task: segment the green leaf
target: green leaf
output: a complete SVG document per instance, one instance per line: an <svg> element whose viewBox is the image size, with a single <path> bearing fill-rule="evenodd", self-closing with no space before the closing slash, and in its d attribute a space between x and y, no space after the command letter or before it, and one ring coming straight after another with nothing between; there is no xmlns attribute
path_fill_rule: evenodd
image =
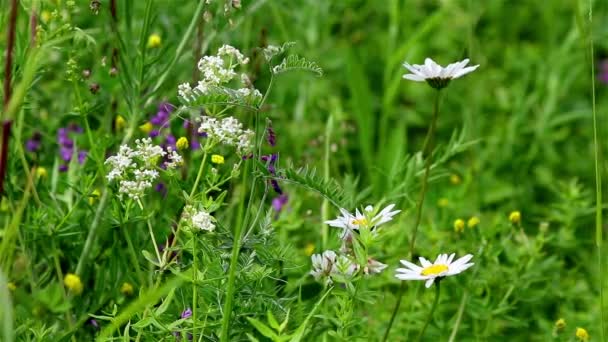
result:
<svg viewBox="0 0 608 342"><path fill-rule="evenodd" d="M280 64L273 67L272 70L275 75L291 71L302 70L311 72L315 74L319 77L323 75L323 71L321 67L315 62L310 61L305 58L301 57L297 55L290 55L283 59L283 60Z"/></svg>
<svg viewBox="0 0 608 342"><path fill-rule="evenodd" d="M247 317L247 320L264 336L270 338L274 340L278 337L276 333L269 327L265 325L265 324L258 320L253 318Z"/></svg>
<svg viewBox="0 0 608 342"><path fill-rule="evenodd" d="M279 329L279 325L271 310L268 310L267 313L268 322L271 327L275 330L278 331Z"/></svg>
<svg viewBox="0 0 608 342"><path fill-rule="evenodd" d="M147 260L153 264L158 267L160 267L160 263L157 259L156 256L149 252L145 250L142 250L142 253L146 260Z"/></svg>

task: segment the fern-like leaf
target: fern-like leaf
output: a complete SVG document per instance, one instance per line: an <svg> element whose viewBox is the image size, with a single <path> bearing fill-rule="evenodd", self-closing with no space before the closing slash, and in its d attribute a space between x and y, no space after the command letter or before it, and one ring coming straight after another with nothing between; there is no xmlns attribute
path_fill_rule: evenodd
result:
<svg viewBox="0 0 608 342"><path fill-rule="evenodd" d="M335 206L339 208L343 208L346 201L344 190L340 187L334 179L327 179L317 174L316 169L312 169L307 167L297 169L291 168L283 169L281 180L289 182L298 185L307 189L318 193L329 201Z"/></svg>
<svg viewBox="0 0 608 342"><path fill-rule="evenodd" d="M273 67L273 73L276 74L297 70L303 70L308 71L314 73L319 77L323 75L323 71L321 67L317 63L310 61L305 58L301 57L297 55L290 55L285 57L281 63Z"/></svg>

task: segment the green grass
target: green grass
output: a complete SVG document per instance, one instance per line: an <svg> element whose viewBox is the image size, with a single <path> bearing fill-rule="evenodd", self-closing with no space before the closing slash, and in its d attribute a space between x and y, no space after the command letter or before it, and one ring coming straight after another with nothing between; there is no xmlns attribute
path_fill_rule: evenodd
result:
<svg viewBox="0 0 608 342"><path fill-rule="evenodd" d="M607 288L604 233L606 121L608 84L602 82L602 62L608 59L608 4L603 1L386 1L250 0L226 12L223 2L117 1L115 16L110 10L110 1L102 1L97 15L91 10L89 1L18 1L10 97L0 117L12 123L0 217L0 337L8 341L175 341L175 333L205 341L342 341L381 341L401 287L404 295L388 341L413 341L424 327L436 294L419 282L401 282L394 277L400 259L409 259L413 228L417 226L414 255L434 259L438 253L474 254L475 267L441 282L441 297L421 340L480 341L522 341L575 340L576 327L586 328L593 342L606 339L604 294ZM139 204L123 196L116 181L108 181L108 157L146 135L141 128L165 100L176 106L167 130L177 137L190 134L181 124L203 115L233 116L254 132L254 155L277 153L276 175L268 170L268 161L238 156L234 148L219 144L208 147L208 158L199 150L183 150L184 165L175 171L158 170L167 195L149 188ZM336 218L340 206L352 212L369 204L379 209L393 202L402 211L371 240L363 229L353 245L352 261L364 265L369 256L389 266L377 276L335 277L333 287L311 277L311 255L341 248L338 230L322 222ZM202 56L214 55L224 43L236 47L251 60L241 69L263 95L262 103L237 100L229 91L199 98L189 106L178 99L177 85L202 79L195 65ZM481 67L443 89L425 198L418 226L416 212L425 171L424 139L432 118L435 91L425 84L403 80L403 62L421 64L427 56L444 65L467 58ZM82 127L82 133L69 133L77 149L89 152L83 165L73 159L62 173L58 131L72 124ZM213 214L214 232L198 231L181 218L186 204ZM289 200L281 213L274 212L271 202L278 197L269 181L276 178ZM296 43L267 64L260 47ZM65 287L63 279L67 273L78 274L84 287L81 295ZM8 28L11 0L0 1L0 26ZM454 220L480 219L479 225L455 233ZM27 140L40 133L40 149L34 153L25 148ZM289 72L273 73L272 68L294 54L289 61ZM277 146L266 143L269 121L276 133ZM151 34L160 35L160 47L147 46ZM510 212L521 211L521 223L509 222ZM8 30L1 31L0 46L6 52ZM212 154L224 155L225 164L211 163ZM133 294L121 293L123 282L133 285ZM554 323L563 317L567 327L557 332ZM192 317L180 318L187 307L196 312ZM31 16L39 27L32 41ZM3 57L0 79L6 79ZM116 125L119 114L125 126Z"/></svg>

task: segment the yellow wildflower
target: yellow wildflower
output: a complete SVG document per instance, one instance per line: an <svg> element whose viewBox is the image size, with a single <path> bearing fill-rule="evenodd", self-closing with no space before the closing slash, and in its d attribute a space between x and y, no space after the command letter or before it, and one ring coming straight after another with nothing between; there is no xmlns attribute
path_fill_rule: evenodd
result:
<svg viewBox="0 0 608 342"><path fill-rule="evenodd" d="M118 131L123 130L126 126L126 121L124 117L120 115L117 115L114 122L115 124L115 129Z"/></svg>
<svg viewBox="0 0 608 342"><path fill-rule="evenodd" d="M139 127L142 132L146 134L149 134L153 129L154 128L152 124L148 121L140 126Z"/></svg>
<svg viewBox="0 0 608 342"><path fill-rule="evenodd" d="M101 195L101 191L99 189L95 189L89 196L88 201L90 205L93 205L96 201Z"/></svg>
<svg viewBox="0 0 608 342"><path fill-rule="evenodd" d="M590 337L587 331L583 328L577 327L575 335L578 340L583 341L588 341Z"/></svg>
<svg viewBox="0 0 608 342"><path fill-rule="evenodd" d="M558 330L562 330L566 327L566 323L564 319L562 317L555 322L555 329Z"/></svg>
<svg viewBox="0 0 608 342"><path fill-rule="evenodd" d="M189 142L187 138L185 137L181 137L177 140L176 144L176 148L179 150L183 150L188 148L189 146Z"/></svg>
<svg viewBox="0 0 608 342"><path fill-rule="evenodd" d="M518 211L512 211L509 215L509 219L512 224L514 224L519 225L521 221L521 213Z"/></svg>
<svg viewBox="0 0 608 342"><path fill-rule="evenodd" d="M450 180L451 184L456 185L460 184L462 180L458 174L454 174L450 175Z"/></svg>
<svg viewBox="0 0 608 342"><path fill-rule="evenodd" d="M134 290L133 286L129 283L128 282L124 282L121 287L120 290L121 293L126 296L130 296L133 294Z"/></svg>
<svg viewBox="0 0 608 342"><path fill-rule="evenodd" d="M314 252L315 248L315 245L312 243L308 243L305 247L304 249L305 253L307 256L311 256Z"/></svg>
<svg viewBox="0 0 608 342"><path fill-rule="evenodd" d="M48 174L48 171L43 167L38 167L36 170L36 174L38 177L39 178L46 178Z"/></svg>
<svg viewBox="0 0 608 342"><path fill-rule="evenodd" d="M457 232L463 232L465 227L465 223L464 220L460 219L456 219L454 222L454 231Z"/></svg>
<svg viewBox="0 0 608 342"><path fill-rule="evenodd" d="M469 228L473 228L479 224L480 223L480 219L476 216L472 216L467 222L467 227Z"/></svg>
<svg viewBox="0 0 608 342"><path fill-rule="evenodd" d="M215 154L211 156L211 162L215 164L223 164L224 162L224 156Z"/></svg>
<svg viewBox="0 0 608 342"><path fill-rule="evenodd" d="M151 34L148 39L147 47L150 48L156 48L160 46L161 44L161 37L157 34Z"/></svg>
<svg viewBox="0 0 608 342"><path fill-rule="evenodd" d="M71 273L68 273L64 278L64 282L65 286L75 294L78 295L82 293L83 289L83 285L79 276L76 275Z"/></svg>
<svg viewBox="0 0 608 342"><path fill-rule="evenodd" d="M43 10L40 15L42 22L47 23L51 18L51 13L49 11L45 10Z"/></svg>

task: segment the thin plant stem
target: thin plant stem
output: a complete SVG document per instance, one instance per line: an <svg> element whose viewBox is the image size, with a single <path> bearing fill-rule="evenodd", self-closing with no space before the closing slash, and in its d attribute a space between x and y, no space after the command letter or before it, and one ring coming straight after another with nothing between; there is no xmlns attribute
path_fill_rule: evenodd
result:
<svg viewBox="0 0 608 342"><path fill-rule="evenodd" d="M589 0L589 29L588 33L591 76L592 113L593 121L595 156L594 155L595 167L596 195L596 204L595 208L596 220L596 232L595 236L598 259L598 269L600 301L599 302L600 318L601 340L606 342L605 333L604 298L603 287L603 257L602 246L603 242L602 203L602 180L600 166L603 162L599 137L598 121L596 107L595 80L595 71L594 48L592 20L593 16L593 1Z"/></svg>
<svg viewBox="0 0 608 342"><path fill-rule="evenodd" d="M439 300L440 294L440 280L439 278L436 282L435 287L436 289L435 298L428 316L426 321L418 336L417 341L422 341L422 339L427 328L432 318L437 306Z"/></svg>
<svg viewBox="0 0 608 342"><path fill-rule="evenodd" d="M415 244L416 236L422 215L422 209L427 190L428 180L432 163L432 152L434 140L434 135L436 128L439 111L439 106L441 95L441 91L437 89L435 96L433 115L424 142L422 150L423 157L426 157L425 164L425 169L418 201L415 221L409 248L410 254L410 259L414 259ZM405 283L402 281L397 294L397 300L382 341L387 341L391 329L401 304L401 302L405 288Z"/></svg>
<svg viewBox="0 0 608 342"><path fill-rule="evenodd" d="M140 282L140 286L143 286L145 282L145 279L141 271L141 267L139 262L137 253L135 251L133 243L128 230L123 226L121 226L121 230L123 231L128 248L129 253L133 263L136 269L139 282Z"/></svg>
<svg viewBox="0 0 608 342"><path fill-rule="evenodd" d="M193 294L192 303L192 341L196 340L196 336L195 332L197 313L197 280L198 276L196 248L197 243L197 239L196 234L193 235L192 248L193 257L192 282L192 290Z"/></svg>
<svg viewBox="0 0 608 342"><path fill-rule="evenodd" d="M195 182L193 186L189 195L190 199L192 197L196 191L197 188L203 173L207 157L207 148L204 148L204 153L202 161L199 167L199 168Z"/></svg>
<svg viewBox="0 0 608 342"><path fill-rule="evenodd" d="M454 342L461 322L463 315L465 306L468 299L468 293L469 292L465 291L461 300L457 314L457 317L453 328L449 338L448 342Z"/></svg>

